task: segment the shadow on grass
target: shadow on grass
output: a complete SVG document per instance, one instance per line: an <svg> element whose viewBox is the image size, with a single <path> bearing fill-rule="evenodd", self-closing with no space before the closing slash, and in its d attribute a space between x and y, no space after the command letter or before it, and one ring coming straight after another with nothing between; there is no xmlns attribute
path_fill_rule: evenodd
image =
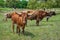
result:
<svg viewBox="0 0 60 40"><path fill-rule="evenodd" d="M40 25L38 26L35 24L33 25L29 25L30 27L35 26L33 27L37 26L37 27L42 26Z"/></svg>
<svg viewBox="0 0 60 40"><path fill-rule="evenodd" d="M33 26L34 27L38 26L36 27L47 26L49 25L52 26L54 25L51 23L42 23L44 24L39 24L39 26L35 25L37 24L31 25L28 26L31 27Z"/></svg>
<svg viewBox="0 0 60 40"><path fill-rule="evenodd" d="M33 33L26 31L25 31L24 35L27 36L29 36L33 38L35 35Z"/></svg>

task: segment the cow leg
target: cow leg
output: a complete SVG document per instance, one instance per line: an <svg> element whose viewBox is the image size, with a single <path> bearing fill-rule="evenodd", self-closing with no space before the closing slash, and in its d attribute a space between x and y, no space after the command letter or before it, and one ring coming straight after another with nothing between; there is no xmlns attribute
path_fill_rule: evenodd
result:
<svg viewBox="0 0 60 40"><path fill-rule="evenodd" d="M20 26L18 24L17 29L18 35L20 35Z"/></svg>
<svg viewBox="0 0 60 40"><path fill-rule="evenodd" d="M24 35L25 24L22 28L22 32Z"/></svg>
<svg viewBox="0 0 60 40"><path fill-rule="evenodd" d="M47 17L46 21L48 22L49 17L48 19Z"/></svg>
<svg viewBox="0 0 60 40"><path fill-rule="evenodd" d="M27 25L27 19L26 21L26 27Z"/></svg>
<svg viewBox="0 0 60 40"><path fill-rule="evenodd" d="M36 25L39 26L39 20L36 20Z"/></svg>
<svg viewBox="0 0 60 40"><path fill-rule="evenodd" d="M14 33L14 23L12 23L12 29Z"/></svg>
<svg viewBox="0 0 60 40"><path fill-rule="evenodd" d="M18 27L17 25L16 32L17 34L18 32Z"/></svg>
<svg viewBox="0 0 60 40"><path fill-rule="evenodd" d="M47 16L46 22L47 21L48 23L48 21L50 17L51 16Z"/></svg>
<svg viewBox="0 0 60 40"><path fill-rule="evenodd" d="M37 17L36 21L36 25L39 26L39 17Z"/></svg>
<svg viewBox="0 0 60 40"><path fill-rule="evenodd" d="M20 34L20 27L18 28L19 30L19 36Z"/></svg>

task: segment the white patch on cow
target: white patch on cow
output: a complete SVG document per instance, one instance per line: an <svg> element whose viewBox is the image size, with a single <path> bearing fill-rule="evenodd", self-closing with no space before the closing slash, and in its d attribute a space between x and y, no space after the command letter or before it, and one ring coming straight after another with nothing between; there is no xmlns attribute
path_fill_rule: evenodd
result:
<svg viewBox="0 0 60 40"><path fill-rule="evenodd" d="M18 13L21 14L23 13Z"/></svg>
<svg viewBox="0 0 60 40"><path fill-rule="evenodd" d="M27 13L27 11L22 11L23 13Z"/></svg>
<svg viewBox="0 0 60 40"><path fill-rule="evenodd" d="M34 13L28 13L28 15L32 15Z"/></svg>
<svg viewBox="0 0 60 40"><path fill-rule="evenodd" d="M23 13L16 12L20 15Z"/></svg>

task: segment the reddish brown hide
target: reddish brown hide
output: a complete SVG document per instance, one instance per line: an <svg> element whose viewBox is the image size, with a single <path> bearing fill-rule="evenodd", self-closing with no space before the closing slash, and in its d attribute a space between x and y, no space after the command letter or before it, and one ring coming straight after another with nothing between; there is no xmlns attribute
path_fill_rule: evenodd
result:
<svg viewBox="0 0 60 40"><path fill-rule="evenodd" d="M21 15L15 12L11 13L10 15L12 22L12 28L14 33L14 24L18 25L17 26L16 32L19 34L20 34L20 29L22 26L22 32L24 33L25 26L27 17L27 14L26 13L22 13Z"/></svg>
<svg viewBox="0 0 60 40"><path fill-rule="evenodd" d="M40 10L36 10L32 13L33 14L29 16L28 19L31 20L36 20L37 27L39 25L39 21L40 21L45 17L46 17L48 13L44 11Z"/></svg>

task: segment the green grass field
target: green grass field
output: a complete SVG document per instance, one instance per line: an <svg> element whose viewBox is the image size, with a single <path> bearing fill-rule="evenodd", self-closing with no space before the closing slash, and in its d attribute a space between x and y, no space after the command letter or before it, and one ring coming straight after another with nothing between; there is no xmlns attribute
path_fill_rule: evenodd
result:
<svg viewBox="0 0 60 40"><path fill-rule="evenodd" d="M34 19L33 21L28 21L28 24L25 28L25 35L23 35L21 31L20 36L17 34L12 32L11 24L11 20L9 18L7 22L3 21L4 15L3 17L3 13L0 13L0 40L60 40L60 14L55 16L51 17L48 22L46 22L46 18L45 18L41 21L39 26L36 26ZM16 29L16 25L15 28ZM15 31L16 31L17 30L15 30Z"/></svg>

